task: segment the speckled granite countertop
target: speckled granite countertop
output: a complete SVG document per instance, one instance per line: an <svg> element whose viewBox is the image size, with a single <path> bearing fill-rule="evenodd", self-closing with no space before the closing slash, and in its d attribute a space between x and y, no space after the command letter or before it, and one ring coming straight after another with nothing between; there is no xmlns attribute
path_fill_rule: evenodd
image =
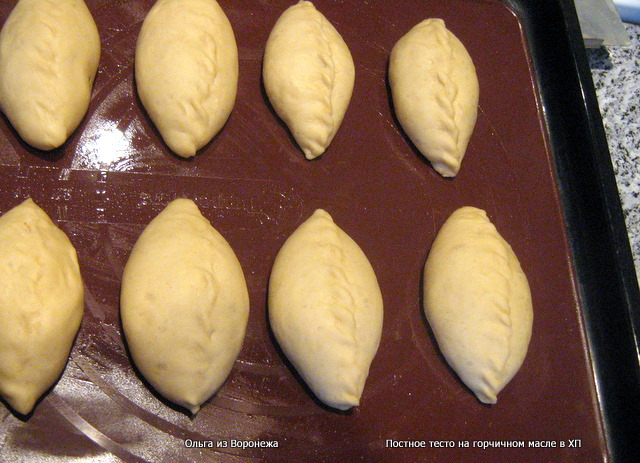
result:
<svg viewBox="0 0 640 463"><path fill-rule="evenodd" d="M637 275L640 275L640 25L625 23L625 27L631 38L631 45L623 47L619 46L587 50L590 66L613 164L624 213Z"/></svg>

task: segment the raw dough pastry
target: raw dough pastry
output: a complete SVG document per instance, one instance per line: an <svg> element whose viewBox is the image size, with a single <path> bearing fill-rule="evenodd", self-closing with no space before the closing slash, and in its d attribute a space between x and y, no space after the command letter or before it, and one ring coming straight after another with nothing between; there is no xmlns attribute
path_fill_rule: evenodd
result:
<svg viewBox="0 0 640 463"><path fill-rule="evenodd" d="M328 213L319 209L289 237L277 255L271 274L269 288L269 320L275 336L283 351L310 388L322 402L334 408L345 410L358 405L370 367L380 342L383 317L383 302L375 274L367 258L357 244L335 224Z"/></svg>
<svg viewBox="0 0 640 463"><path fill-rule="evenodd" d="M28 199L0 217L0 323L0 394L14 410L23 415L28 414L42 394L54 384L64 369L75 337L80 325L84 306L83 286L75 249L65 234L54 224L46 213L31 200Z"/></svg>
<svg viewBox="0 0 640 463"><path fill-rule="evenodd" d="M201 214L194 202L188 199L176 199L149 223L134 246L123 273L121 293L121 317L127 343L136 366L153 387L167 399L196 413L202 404L220 388L229 374L242 346L249 312L249 297L242 269L236 256L228 243Z"/></svg>
<svg viewBox="0 0 640 463"><path fill-rule="evenodd" d="M391 53L389 65L389 78L395 112L405 132L421 153L429 160L436 171L445 177L454 177L458 172L476 122L479 88L474 65L465 47L446 27L442 19L432 18L423 21L414 27L396 43Z"/></svg>
<svg viewBox="0 0 640 463"><path fill-rule="evenodd" d="M470 207L463 207L452 214L442 227L431 248L424 270L424 310L442 353L449 364L482 403L496 404L497 395L518 371L526 355L531 335L533 315L531 296L527 279L513 250L500 235L483 210Z"/></svg>
<svg viewBox="0 0 640 463"><path fill-rule="evenodd" d="M83 0L20 0L9 16L0 33L0 108L25 142L40 150L50 150L61 146L78 126L86 113L90 102L92 88L100 57L100 39L96 25Z"/></svg>
<svg viewBox="0 0 640 463"><path fill-rule="evenodd" d="M135 57L135 75L138 94L143 105L167 145L175 153L184 158L193 156L219 132L229 117L235 102L238 78L238 52L233 30L224 12L215 0L158 0L146 16L138 38Z"/></svg>
<svg viewBox="0 0 640 463"><path fill-rule="evenodd" d="M301 1L283 12L271 32L266 45L263 64L263 82L269 99L279 117L285 122L307 159L313 159L324 153L334 137L343 119L351 98L355 76L354 64L349 49L339 33L327 19L308 1Z"/></svg>

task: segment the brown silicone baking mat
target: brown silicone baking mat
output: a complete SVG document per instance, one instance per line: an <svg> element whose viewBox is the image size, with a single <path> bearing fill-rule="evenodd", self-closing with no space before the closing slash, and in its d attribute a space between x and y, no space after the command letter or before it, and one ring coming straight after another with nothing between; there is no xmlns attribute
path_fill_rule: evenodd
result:
<svg viewBox="0 0 640 463"><path fill-rule="evenodd" d="M152 0L86 0L101 33L102 54L89 111L80 127L59 150L40 152L23 143L4 117L0 121L0 213L31 196L67 234L77 249L86 290L84 319L63 377L26 418L13 415L4 403L0 405L0 460L7 462L229 462L252 461L297 462L464 462L600 462L608 457L559 195L531 59L518 17L498 0L316 1L315 5L342 34L355 60L356 81L351 105L332 144L321 158L308 162L270 106L261 83L262 54L270 29L291 1L219 1L237 34L240 74L236 104L225 128L192 160L173 156L162 142L136 95L133 66L136 37ZM192 418L154 394L135 371L122 338L118 299L122 270L132 246L147 223L175 197L190 197L233 247L244 269L251 298L251 312L243 349L227 382ZM386 307L383 334L359 407L347 412L334 412L318 403L285 360L268 328L266 300L268 279L273 260L284 240L317 208L324 208L363 249L377 274ZM421 271L435 234L452 211L466 204L484 209L517 254L531 285L535 317L529 353L520 371L491 406L481 405L444 363L421 311ZM480 87L478 121L459 175L453 180L441 178L407 140L393 115L387 82L387 61L393 44L414 25L426 17L441 17L467 48L476 66ZM16 0L0 3L0 20L3 24Z"/></svg>

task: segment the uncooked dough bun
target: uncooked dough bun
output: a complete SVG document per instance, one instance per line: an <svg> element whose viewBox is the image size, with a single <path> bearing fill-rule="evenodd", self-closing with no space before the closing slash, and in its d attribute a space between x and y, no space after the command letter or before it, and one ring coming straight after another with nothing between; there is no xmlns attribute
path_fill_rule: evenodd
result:
<svg viewBox="0 0 640 463"><path fill-rule="evenodd" d="M230 115L236 99L238 76L238 53L234 33L226 15L215 0L158 0L146 16L138 38L135 57L135 76L138 95L143 105L168 147L176 154L182 157L192 157L220 131Z"/></svg>
<svg viewBox="0 0 640 463"><path fill-rule="evenodd" d="M332 24L308 1L301 1L283 12L273 28L266 44L263 63L263 81L268 98L279 117L285 122L307 159L313 159L323 154L333 139L342 122L352 95L355 76L354 63L347 45Z"/></svg>
<svg viewBox="0 0 640 463"><path fill-rule="evenodd" d="M202 404L218 390L227 378L241 349L249 313L249 297L242 269L236 256L228 243L201 214L194 202L188 199L176 199L149 223L134 246L124 269L121 292L121 317L126 340L135 364L147 381L165 398L196 413Z"/></svg>
<svg viewBox="0 0 640 463"><path fill-rule="evenodd" d="M497 400L497 395L519 370L525 358L531 336L533 316L531 295L527 279L512 248L500 235L483 210L471 207L464 207L455 211L442 226L431 248L424 268L424 310L440 349L450 366L483 403L494 404Z"/></svg>
<svg viewBox="0 0 640 463"><path fill-rule="evenodd" d="M0 314L0 394L15 411L24 415L30 413L35 403L58 379L65 367L75 337L81 322L84 305L83 285L75 249L64 232L55 225L46 213L31 200L28 199L0 217Z"/></svg>
<svg viewBox="0 0 640 463"><path fill-rule="evenodd" d="M389 65L389 79L395 112L402 127L415 146L431 163L434 169L444 177L456 177L476 122L479 93L479 85L474 65L465 47L446 27L442 19L432 18L423 21L414 27L396 43L392 50Z"/></svg>
<svg viewBox="0 0 640 463"><path fill-rule="evenodd" d="M310 388L321 401L333 408L345 410L358 405L372 361L377 351L381 336L383 316L383 301L376 277L368 260L358 245L335 224L328 213L319 209L288 238L276 257L270 278L268 299L270 324L280 347Z"/></svg>
<svg viewBox="0 0 640 463"><path fill-rule="evenodd" d="M0 108L25 142L40 150L50 150L61 146L79 125L89 106L92 88L100 57L100 40L96 24L83 0L20 0L10 14L0 33Z"/></svg>

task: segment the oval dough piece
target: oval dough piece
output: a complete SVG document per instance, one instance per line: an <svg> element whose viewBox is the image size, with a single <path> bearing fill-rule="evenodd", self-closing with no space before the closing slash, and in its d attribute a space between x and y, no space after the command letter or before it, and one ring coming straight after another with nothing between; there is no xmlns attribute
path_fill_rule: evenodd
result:
<svg viewBox="0 0 640 463"><path fill-rule="evenodd" d="M249 298L242 268L230 245L201 214L194 202L188 199L176 199L149 223L134 246L123 273L121 293L121 317L126 340L135 364L144 377L159 393L172 402L197 413L201 405L218 390L227 378L242 347L249 311Z"/></svg>
<svg viewBox="0 0 640 463"><path fill-rule="evenodd" d="M434 169L444 177L456 177L476 122L479 93L479 88L475 67L465 47L446 27L442 19L432 18L423 21L414 27L396 43L392 50L389 65L389 79L395 113L405 132L417 148L431 163Z"/></svg>
<svg viewBox="0 0 640 463"><path fill-rule="evenodd" d="M89 106L92 88L100 57L100 40L96 24L83 0L20 0L10 14L0 33L0 108L24 141L41 150L50 150L61 146L79 125Z"/></svg>
<svg viewBox="0 0 640 463"><path fill-rule="evenodd" d="M335 224L328 213L319 209L288 238L276 257L269 283L269 320L274 334L282 350L311 389L322 402L334 408L345 410L358 405L372 361L377 351L381 336L383 316L383 302L375 274L367 258L357 244Z"/></svg>
<svg viewBox="0 0 640 463"><path fill-rule="evenodd" d="M441 228L431 248L424 270L424 310L440 349L448 363L481 402L489 404L497 403L497 395L518 371L525 358L531 336L533 316L531 296L527 279L512 248L500 235L483 210L464 206L452 214Z"/></svg>
<svg viewBox="0 0 640 463"><path fill-rule="evenodd" d="M18 414L29 414L35 403L58 379L65 367L75 337L81 322L84 305L83 285L75 249L64 232L53 223L47 214L31 200L28 199L0 217L0 323L0 394Z"/></svg>
<svg viewBox="0 0 640 463"><path fill-rule="evenodd" d="M135 75L138 94L143 105L168 147L176 154L185 158L193 156L219 132L228 119L236 99L238 76L238 53L234 33L226 15L215 0L158 0L145 18L137 41L135 57Z"/></svg>
<svg viewBox="0 0 640 463"><path fill-rule="evenodd" d="M266 44L263 63L263 81L267 95L278 116L285 122L308 160L322 155L333 139L344 117L352 95L355 76L355 68L349 49L339 33L327 19L309 1L301 1L283 12L273 28Z"/></svg>

